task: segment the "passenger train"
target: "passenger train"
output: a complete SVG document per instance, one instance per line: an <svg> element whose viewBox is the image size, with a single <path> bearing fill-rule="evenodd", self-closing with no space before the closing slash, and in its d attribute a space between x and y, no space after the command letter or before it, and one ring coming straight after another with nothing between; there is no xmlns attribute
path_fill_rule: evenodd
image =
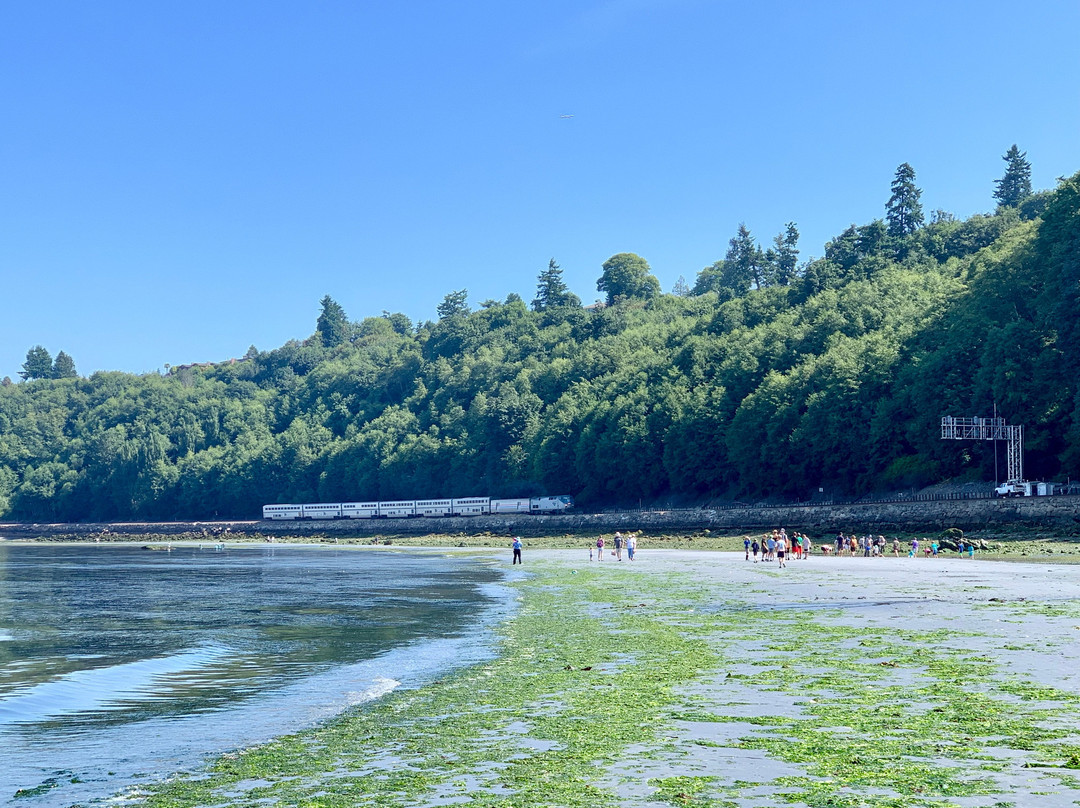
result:
<svg viewBox="0 0 1080 808"><path fill-rule="evenodd" d="M472 516L492 514L550 514L563 512L573 507L574 499L568 495L505 499L481 497L403 501L302 504L272 504L263 506L263 520L362 519L428 517Z"/></svg>

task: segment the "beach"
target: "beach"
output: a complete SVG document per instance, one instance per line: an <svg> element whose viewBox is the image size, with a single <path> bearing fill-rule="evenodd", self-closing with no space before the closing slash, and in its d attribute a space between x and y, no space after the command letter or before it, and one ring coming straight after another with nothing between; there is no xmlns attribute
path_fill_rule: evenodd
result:
<svg viewBox="0 0 1080 808"><path fill-rule="evenodd" d="M399 690L312 730L225 755L201 770L125 796L150 805L653 806L936 806L1073 805L1080 796L1080 601L1080 566L1043 563L1003 563L963 558L814 558L778 566L744 561L741 553L641 550L635 562L589 561L586 551L528 551L511 571L509 549L497 557L481 553L477 562L506 563L508 583L517 590L518 610L497 628L497 657L416 689Z"/></svg>

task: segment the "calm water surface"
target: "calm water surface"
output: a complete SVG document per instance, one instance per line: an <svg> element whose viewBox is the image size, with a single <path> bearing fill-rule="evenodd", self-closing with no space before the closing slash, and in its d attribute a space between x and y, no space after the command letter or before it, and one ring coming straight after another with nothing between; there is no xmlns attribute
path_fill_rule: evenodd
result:
<svg viewBox="0 0 1080 808"><path fill-rule="evenodd" d="M200 764L206 757L302 728L403 685L423 684L453 667L486 658L485 629L510 606L498 571L471 560L423 554L312 547L174 547L169 553L128 546L17 546L0 544L0 805L12 802L18 789L36 789L38 793L12 804L47 807L102 802L118 791Z"/></svg>

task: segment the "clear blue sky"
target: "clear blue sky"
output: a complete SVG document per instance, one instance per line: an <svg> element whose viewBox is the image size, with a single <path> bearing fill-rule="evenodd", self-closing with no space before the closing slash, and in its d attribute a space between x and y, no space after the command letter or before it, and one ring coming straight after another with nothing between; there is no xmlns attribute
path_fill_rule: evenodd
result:
<svg viewBox="0 0 1080 808"><path fill-rule="evenodd" d="M882 216L895 168L905 160L915 168L926 211L942 208L961 216L990 210L1004 152L1015 142L1029 155L1036 189L1080 169L1080 2L700 2L693 0L353 2L42 2L0 4L0 376L15 376L32 345L72 354L82 375L106 368L145 373L169 364L223 359L312 334L321 296L331 294L353 319L399 310L415 320L436 319L436 306L448 291L468 287L470 304L516 292L531 301L537 276L555 256L574 292L591 302L602 262L615 252L634 251L648 260L665 290L722 257L740 221L766 244L791 219L799 225L804 259L849 225Z"/></svg>

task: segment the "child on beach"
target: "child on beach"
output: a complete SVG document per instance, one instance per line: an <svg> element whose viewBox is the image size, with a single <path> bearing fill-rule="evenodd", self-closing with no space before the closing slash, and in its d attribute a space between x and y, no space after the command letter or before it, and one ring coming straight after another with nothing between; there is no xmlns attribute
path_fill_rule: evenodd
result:
<svg viewBox="0 0 1080 808"><path fill-rule="evenodd" d="M603 554L603 550L605 545L605 541L602 536L597 539L596 545L597 551L597 560L602 562Z"/></svg>

